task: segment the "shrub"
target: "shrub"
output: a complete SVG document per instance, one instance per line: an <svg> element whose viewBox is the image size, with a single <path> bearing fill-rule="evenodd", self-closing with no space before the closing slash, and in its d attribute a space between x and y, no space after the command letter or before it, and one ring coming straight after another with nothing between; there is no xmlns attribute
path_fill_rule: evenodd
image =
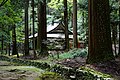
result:
<svg viewBox="0 0 120 80"><path fill-rule="evenodd" d="M80 49L74 48L76 49L73 49L68 52L63 53L59 55L59 58L62 59L72 58L79 57L87 57L88 51L87 47L86 49ZM53 56L56 58L57 58L57 55Z"/></svg>

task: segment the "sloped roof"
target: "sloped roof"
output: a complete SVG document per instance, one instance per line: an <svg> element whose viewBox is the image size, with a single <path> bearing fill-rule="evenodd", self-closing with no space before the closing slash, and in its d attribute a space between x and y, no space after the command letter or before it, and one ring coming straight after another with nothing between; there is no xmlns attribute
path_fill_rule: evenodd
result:
<svg viewBox="0 0 120 80"><path fill-rule="evenodd" d="M47 37L48 37L51 38L49 37L54 38L65 38L65 33L64 35L65 31L65 27L62 22L58 23L54 23L54 25L51 25L47 26ZM73 38L73 35L71 31L68 31L69 37L69 38ZM39 36L38 35L38 33L34 34L35 37ZM29 38L32 38L33 36L34 35L30 35Z"/></svg>
<svg viewBox="0 0 120 80"><path fill-rule="evenodd" d="M57 25L58 27L59 23L54 23L53 25L51 24L47 26L47 32L48 32L54 29L54 27L55 29Z"/></svg>
<svg viewBox="0 0 120 80"><path fill-rule="evenodd" d="M52 29L46 33L53 34L54 34L57 33L55 34L59 33L64 34L65 32L65 27L63 23L61 22L59 23L58 23L56 27L53 29ZM72 32L68 30L68 34L72 34ZM52 26L51 25L51 27L52 27Z"/></svg>

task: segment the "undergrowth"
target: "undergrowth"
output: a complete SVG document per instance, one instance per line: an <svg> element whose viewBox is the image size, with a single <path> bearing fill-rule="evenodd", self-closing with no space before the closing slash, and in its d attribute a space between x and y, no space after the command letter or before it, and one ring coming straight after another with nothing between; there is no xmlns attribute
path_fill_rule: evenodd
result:
<svg viewBox="0 0 120 80"><path fill-rule="evenodd" d="M88 49L87 48L85 49L80 49L74 48L76 49L73 49L68 52L66 52L59 54L59 59L65 59L69 58L82 57L87 57L88 53ZM50 56L50 58L54 58L57 59L58 58L58 54Z"/></svg>

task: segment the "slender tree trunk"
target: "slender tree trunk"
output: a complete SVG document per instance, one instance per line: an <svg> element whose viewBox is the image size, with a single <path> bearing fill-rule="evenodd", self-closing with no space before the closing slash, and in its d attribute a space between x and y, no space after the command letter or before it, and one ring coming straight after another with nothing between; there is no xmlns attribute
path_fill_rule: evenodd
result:
<svg viewBox="0 0 120 80"><path fill-rule="evenodd" d="M119 7L119 57L120 55L120 6ZM120 5L120 1L119 0L119 5Z"/></svg>
<svg viewBox="0 0 120 80"><path fill-rule="evenodd" d="M48 55L47 48L46 39L47 41L47 36L46 23L46 0L42 0L44 1L39 1L38 4L38 37L37 44L37 48L40 54L40 55L44 56Z"/></svg>
<svg viewBox="0 0 120 80"><path fill-rule="evenodd" d="M85 18L84 14L85 15L83 10L82 15L82 25L84 29L85 25L85 19L84 16Z"/></svg>
<svg viewBox="0 0 120 80"><path fill-rule="evenodd" d="M110 20L109 5L109 0L89 0L89 49L88 47L89 51L88 58L87 57L87 62L90 63L105 61L107 60L114 59L114 57L112 51L111 33L110 28Z"/></svg>
<svg viewBox="0 0 120 80"><path fill-rule="evenodd" d="M32 19L33 27L33 46L34 58L36 58L35 45L35 35L34 37L35 31L35 27L34 22L35 20L34 15L35 15L34 11L35 13L34 8L34 0L32 0L32 17L33 21Z"/></svg>
<svg viewBox="0 0 120 80"><path fill-rule="evenodd" d="M3 54L4 42L4 38L2 37L4 37L2 33L1 40L1 54ZM1 29L3 32L3 27ZM3 26L3 25L2 24L2 26Z"/></svg>
<svg viewBox="0 0 120 80"><path fill-rule="evenodd" d="M116 57L117 57L117 55L116 44L117 32L117 26L116 25L112 25L112 39L114 46L114 50L113 51ZM112 45L112 47L113 47L113 46Z"/></svg>
<svg viewBox="0 0 120 80"><path fill-rule="evenodd" d="M4 51L4 41L3 36L2 34L1 46L2 48L1 52L3 55Z"/></svg>
<svg viewBox="0 0 120 80"><path fill-rule="evenodd" d="M40 53L41 51L42 39L42 34L41 33L42 27L39 25L42 24L41 21L42 23L41 18L40 14L41 15L42 15L41 10L41 5L40 7L41 4L39 0L38 5L38 31L37 44L37 49Z"/></svg>
<svg viewBox="0 0 120 80"><path fill-rule="evenodd" d="M10 48L11 50L10 44L10 40L9 38L8 47L8 56L10 56ZM10 37L10 26L8 26L8 34Z"/></svg>
<svg viewBox="0 0 120 80"><path fill-rule="evenodd" d="M77 0L73 0L73 36L74 48L78 48L78 44L77 35Z"/></svg>
<svg viewBox="0 0 120 80"><path fill-rule="evenodd" d="M66 51L70 50L69 49L69 40L68 27L68 17L67 4L67 0L64 0L64 19L65 31L65 39Z"/></svg>
<svg viewBox="0 0 120 80"><path fill-rule="evenodd" d="M16 26L14 25L13 24L12 36L12 40L13 46L11 47L13 47L12 51L12 55L17 55L17 58L19 58L17 46L16 37L16 29L15 31Z"/></svg>
<svg viewBox="0 0 120 80"><path fill-rule="evenodd" d="M29 0L25 0L25 56L29 55L29 39L28 36L29 38L28 31L28 10L29 4Z"/></svg>
<svg viewBox="0 0 120 80"><path fill-rule="evenodd" d="M10 57L10 41L8 44L8 54Z"/></svg>
<svg viewBox="0 0 120 80"><path fill-rule="evenodd" d="M8 56L10 56L10 38L8 42L8 48L7 46L8 50ZM10 26L8 26L8 34L10 37Z"/></svg>
<svg viewBox="0 0 120 80"><path fill-rule="evenodd" d="M6 44L6 51L5 49L6 53L7 55L8 45L9 44Z"/></svg>
<svg viewBox="0 0 120 80"><path fill-rule="evenodd" d="M43 56L47 56L48 55L48 52L47 52L47 44L46 41L47 41L47 24L46 21L48 21L46 20L46 0L43 1L45 3L43 3L43 8L44 8L43 16L45 17L43 19L44 19L44 24L42 30L43 31L43 39L42 42L44 42L44 43L42 43L43 46L42 46L42 50L43 50L42 52L43 52ZM45 42L44 41L45 41Z"/></svg>

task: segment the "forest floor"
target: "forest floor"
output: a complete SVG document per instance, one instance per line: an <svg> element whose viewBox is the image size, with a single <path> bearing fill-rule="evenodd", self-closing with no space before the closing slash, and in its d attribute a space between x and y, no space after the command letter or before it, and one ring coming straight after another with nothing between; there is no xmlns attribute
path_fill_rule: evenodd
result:
<svg viewBox="0 0 120 80"><path fill-rule="evenodd" d="M74 67L78 68L82 66L87 67L100 72L111 75L114 79L115 77L115 80L120 80L120 57L119 57L114 60L104 62L91 64L86 64L86 58L80 57L75 57L77 58L67 59L61 60L57 59L59 60L55 59L50 62L53 63L60 64L67 67L71 67L76 68ZM48 62L47 58L43 58L39 60L44 61L46 61L47 60ZM30 56L29 57L30 59Z"/></svg>
<svg viewBox="0 0 120 80"><path fill-rule="evenodd" d="M104 62L91 64L86 64L86 58L78 57L77 58L71 59L67 59L60 61L56 61L57 63L70 67L78 67L82 66L90 68L103 73L108 74L112 76L114 76L112 77L116 79L114 80L120 80L120 57L114 60Z"/></svg>
<svg viewBox="0 0 120 80"><path fill-rule="evenodd" d="M66 80L66 79L56 73L47 71L45 70L43 70L39 68L37 68L33 66L21 66L15 63L4 61L0 61L0 80Z"/></svg>
<svg viewBox="0 0 120 80"><path fill-rule="evenodd" d="M9 63L11 62L4 61L0 61L0 80L34 80L39 77L39 73L35 72L39 70L41 69L34 68L36 67L26 66L19 66Z"/></svg>
<svg viewBox="0 0 120 80"><path fill-rule="evenodd" d="M86 58L82 57L78 57L70 59L65 59L61 60L57 59L49 60L48 57L44 57L46 58L39 58L36 60L35 61L39 60L37 61L48 61L49 65L50 63L59 64L60 64L64 66L78 68L82 66L90 68L103 73L108 74L113 76L114 79L115 77L115 80L120 80L120 57L119 57L114 60L104 62L91 64L86 64ZM34 60L33 54L32 56L22 57L20 58L25 59L23 58L30 60ZM0 76L1 74L1 64L0 66ZM0 77L1 78L1 75ZM0 79L1 80L3 79Z"/></svg>

